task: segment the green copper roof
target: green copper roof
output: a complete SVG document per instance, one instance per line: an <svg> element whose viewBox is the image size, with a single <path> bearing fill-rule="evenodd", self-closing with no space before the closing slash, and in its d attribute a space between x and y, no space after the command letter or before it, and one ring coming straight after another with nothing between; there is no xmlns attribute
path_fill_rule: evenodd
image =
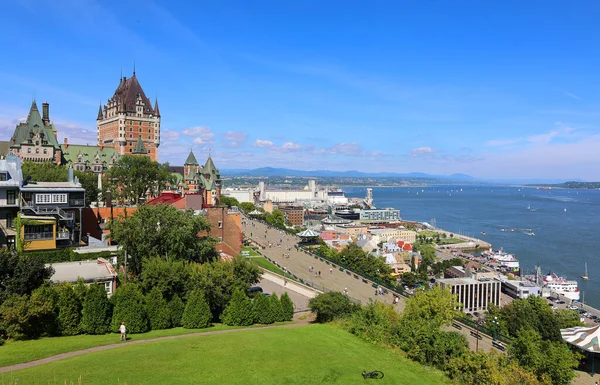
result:
<svg viewBox="0 0 600 385"><path fill-rule="evenodd" d="M98 157L102 163L108 165L116 161L119 156L118 151L111 147L104 147L101 151L99 146L79 145L71 145L65 146L64 144L61 148L65 163L71 165L75 163L80 163L79 158L81 154L81 162L88 164L92 164L96 163L96 158Z"/></svg>
<svg viewBox="0 0 600 385"><path fill-rule="evenodd" d="M40 134L43 136L43 141L52 146L58 149L60 147L54 135L56 131L51 123L47 127L43 121L35 101L33 101L26 121L17 125L11 139L11 145L14 147L18 147L29 142L35 135Z"/></svg>
<svg viewBox="0 0 600 385"><path fill-rule="evenodd" d="M189 172L187 176L185 178L186 181L193 180L197 175L196 171L192 168Z"/></svg>
<svg viewBox="0 0 600 385"><path fill-rule="evenodd" d="M184 164L185 165L198 165L198 163L195 157L195 156L191 150Z"/></svg>
<svg viewBox="0 0 600 385"><path fill-rule="evenodd" d="M133 151L134 154L147 154L147 151L142 140L141 136L138 136L138 138L135 147Z"/></svg>
<svg viewBox="0 0 600 385"><path fill-rule="evenodd" d="M218 169L215 166L210 155L209 156L203 169L203 172L208 173L209 173L212 175L219 175Z"/></svg>

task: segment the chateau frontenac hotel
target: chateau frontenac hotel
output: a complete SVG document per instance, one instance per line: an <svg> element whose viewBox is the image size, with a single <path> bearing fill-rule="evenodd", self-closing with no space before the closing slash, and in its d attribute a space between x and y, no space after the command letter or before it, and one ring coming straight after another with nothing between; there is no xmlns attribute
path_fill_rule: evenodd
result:
<svg viewBox="0 0 600 385"><path fill-rule="evenodd" d="M50 104L44 101L41 115L35 101L33 101L28 115L25 121L18 124L9 141L0 141L0 156L5 157L9 153L16 155L23 161L48 162L69 166L76 170L102 174L114 164L122 155L145 156L154 161L158 161L158 149L160 145L160 133L161 115L157 99L152 103L143 90L134 70L131 78L121 77L114 93L104 105L100 105L96 119L97 133L97 145L69 143L68 138L64 139L63 143L59 143L56 129L50 118ZM171 190L181 193L202 193L205 203L212 204L219 200L221 183L220 174L209 155L206 165L200 166L191 151L185 163L183 174L173 174L178 186L171 186Z"/></svg>

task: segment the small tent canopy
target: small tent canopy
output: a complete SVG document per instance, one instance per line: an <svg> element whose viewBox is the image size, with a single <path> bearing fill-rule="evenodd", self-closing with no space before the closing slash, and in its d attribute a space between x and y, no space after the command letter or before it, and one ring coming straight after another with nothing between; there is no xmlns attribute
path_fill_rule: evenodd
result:
<svg viewBox="0 0 600 385"><path fill-rule="evenodd" d="M255 210L251 212L250 211L249 215L254 216L259 216L263 214L263 213L257 210Z"/></svg>
<svg viewBox="0 0 600 385"><path fill-rule="evenodd" d="M560 329L562 338L567 343L576 346L581 349L593 353L600 353L600 325L596 326L590 327L577 327L564 329Z"/></svg>
<svg viewBox="0 0 600 385"><path fill-rule="evenodd" d="M308 229L306 230L301 232L297 234L299 237L303 238L318 237L319 235L318 233L310 229Z"/></svg>

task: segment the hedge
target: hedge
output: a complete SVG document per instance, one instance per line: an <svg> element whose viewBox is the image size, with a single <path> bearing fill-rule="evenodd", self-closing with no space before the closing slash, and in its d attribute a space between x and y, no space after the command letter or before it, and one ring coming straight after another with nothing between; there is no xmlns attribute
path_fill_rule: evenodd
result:
<svg viewBox="0 0 600 385"><path fill-rule="evenodd" d="M76 253L73 248L63 248L65 249L60 249L44 251L34 251L26 252L26 255L30 255L38 257L42 259L44 263L53 263L77 261L92 260L99 258L107 259L114 255L114 253L110 251L104 251L88 253Z"/></svg>

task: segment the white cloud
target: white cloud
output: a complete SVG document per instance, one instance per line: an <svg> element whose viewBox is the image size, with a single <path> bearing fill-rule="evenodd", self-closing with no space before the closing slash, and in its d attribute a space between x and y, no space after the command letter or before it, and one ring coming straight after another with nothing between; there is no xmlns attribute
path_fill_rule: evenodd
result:
<svg viewBox="0 0 600 385"><path fill-rule="evenodd" d="M161 141L162 142L169 142L176 141L180 138L180 134L179 133L175 131L165 130L161 130L161 135L160 133Z"/></svg>
<svg viewBox="0 0 600 385"><path fill-rule="evenodd" d="M438 150L433 149L430 147L421 147L410 150L413 157L424 156L438 152Z"/></svg>
<svg viewBox="0 0 600 385"><path fill-rule="evenodd" d="M197 126L199 127L194 127L185 129L181 132L183 135L192 137L194 136L196 137L193 141L194 144L202 145L206 144L210 144L214 143L214 138L215 136L211 129L207 127L203 127Z"/></svg>
<svg viewBox="0 0 600 385"><path fill-rule="evenodd" d="M282 150L285 151L296 151L301 149L303 147L300 144L292 142L285 142L281 147Z"/></svg>
<svg viewBox="0 0 600 385"><path fill-rule="evenodd" d="M326 148L317 149L313 151L316 154L337 155L342 154L340 155L359 156L368 155L362 148L360 144L356 142L346 142L333 145L332 147Z"/></svg>
<svg viewBox="0 0 600 385"><path fill-rule="evenodd" d="M255 147L271 147L273 146L273 142L266 140L257 139L257 140L252 143L252 146Z"/></svg>

